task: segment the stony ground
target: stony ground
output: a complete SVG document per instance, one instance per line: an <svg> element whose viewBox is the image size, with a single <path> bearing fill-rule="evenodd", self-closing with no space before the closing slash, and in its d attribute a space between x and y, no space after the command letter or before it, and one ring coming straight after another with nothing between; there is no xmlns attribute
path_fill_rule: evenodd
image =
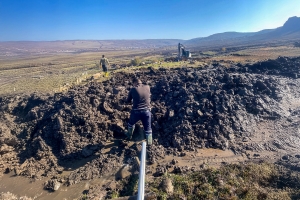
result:
<svg viewBox="0 0 300 200"><path fill-rule="evenodd" d="M100 83L91 80L87 85L73 87L65 93L60 93L53 96L38 94L0 97L0 173L13 173L18 176L24 176L36 180L46 178L45 189L58 190L61 185L70 185L112 174L126 167L135 172L138 167L135 158L139 156L141 147L139 143L143 138L143 132L141 124L137 125L132 142L124 140L124 133L130 113L131 105L125 105L125 100L131 86L131 81L134 76L138 77L151 86L152 98L152 110L153 118L152 122L154 145L148 148L148 165L156 164L168 156L181 156L208 148L220 149L225 151L230 150L236 155L242 155L250 159L277 160L281 157L281 162L299 169L300 125L300 78L300 57L296 58L279 57L275 60L269 60L245 66L233 63L228 69L218 63L200 68L155 69L151 68L138 70L134 73L121 72L113 75L110 80ZM176 167L176 160L170 163L176 172L195 170L199 167ZM170 167L161 164L152 174L158 176L163 174ZM60 175L66 171L72 171L67 175Z"/></svg>

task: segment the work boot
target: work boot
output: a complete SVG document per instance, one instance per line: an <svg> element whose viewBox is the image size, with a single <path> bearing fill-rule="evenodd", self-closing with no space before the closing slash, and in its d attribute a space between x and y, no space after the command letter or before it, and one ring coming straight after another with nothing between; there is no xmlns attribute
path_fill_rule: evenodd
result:
<svg viewBox="0 0 300 200"><path fill-rule="evenodd" d="M134 130L134 127L129 127L127 132L125 132L125 134L128 140L131 140Z"/></svg>
<svg viewBox="0 0 300 200"><path fill-rule="evenodd" d="M146 141L148 146L152 145L152 134L146 134Z"/></svg>

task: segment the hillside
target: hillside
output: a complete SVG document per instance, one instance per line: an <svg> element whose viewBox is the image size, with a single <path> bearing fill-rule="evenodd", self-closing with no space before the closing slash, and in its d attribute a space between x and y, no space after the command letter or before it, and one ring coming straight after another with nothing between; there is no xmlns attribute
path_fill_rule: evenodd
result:
<svg viewBox="0 0 300 200"><path fill-rule="evenodd" d="M175 50L179 42L184 44L189 48L193 47L195 49L221 47L240 46L268 44L274 44L299 41L300 37L300 17L290 17L283 26L273 29L267 29L256 32L243 33L237 32L231 32L217 33L206 37L196 38L188 40L172 39L156 39L134 40L80 40L58 41L22 41L0 42L0 55L5 57L10 56L19 56L31 54L62 53L98 52L104 50L121 50L144 49L151 49L168 47Z"/></svg>
<svg viewBox="0 0 300 200"><path fill-rule="evenodd" d="M251 45L272 44L280 43L288 41L292 42L293 41L298 41L300 38L300 17L290 17L283 26L273 29L267 29L256 32L247 33L231 32L220 33L214 34L210 36L202 38L196 38L183 42L187 46L196 48L211 47L217 47L247 45Z"/></svg>

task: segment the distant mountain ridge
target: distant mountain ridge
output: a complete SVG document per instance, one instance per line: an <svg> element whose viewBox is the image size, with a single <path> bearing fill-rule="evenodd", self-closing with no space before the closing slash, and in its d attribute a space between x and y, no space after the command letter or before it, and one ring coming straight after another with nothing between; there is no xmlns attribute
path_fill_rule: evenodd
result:
<svg viewBox="0 0 300 200"><path fill-rule="evenodd" d="M273 29L267 29L256 32L240 33L242 32L227 32L214 34L207 37L196 38L182 42L186 45L192 47L205 47L230 46L240 45L253 44L251 45L258 44L288 41L300 41L300 17L293 16L289 18L282 27L280 27Z"/></svg>
<svg viewBox="0 0 300 200"><path fill-rule="evenodd" d="M3 56L12 55L18 55L24 53L28 53L28 51L41 53L46 52L79 52L89 52L93 51L96 52L104 50L116 50L139 49L147 49L164 48L176 50L178 43L183 43L189 50L197 50L213 48L246 46L257 45L290 43L300 41L300 17L293 16L289 18L282 26L274 29L266 29L256 32L248 32L244 33L240 32L230 32L218 33L205 37L196 38L188 40L174 39L155 39L133 40L76 40L54 41L42 41L38 42L32 41L24 41L0 42L0 54L4 52Z"/></svg>

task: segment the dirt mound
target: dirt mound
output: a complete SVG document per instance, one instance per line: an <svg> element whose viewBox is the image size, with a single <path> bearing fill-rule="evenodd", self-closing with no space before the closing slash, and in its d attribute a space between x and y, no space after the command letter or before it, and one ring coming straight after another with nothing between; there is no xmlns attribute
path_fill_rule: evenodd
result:
<svg viewBox="0 0 300 200"><path fill-rule="evenodd" d="M52 177L69 168L74 161L90 158L92 161L71 173L67 180L68 184L73 184L83 180L87 180L102 176L125 164L130 164L130 158L139 155L139 145L129 147L127 142L118 142L107 152L103 152L108 143L118 139L124 139L124 132L130 113L131 106L124 103L131 85L131 80L135 75L151 86L152 96L152 110L153 118L152 123L154 142L154 146L149 149L149 161L153 163L166 155L182 155L183 150L194 151L198 148L208 148L231 149L236 153L241 153L245 147L243 144L250 140L257 127L257 123L264 119L275 120L285 117L289 114L280 104L286 84L284 77L300 73L300 58L280 58L276 60L263 62L248 66L234 66L227 68L217 66L210 68L181 68L169 70L165 69L142 69L132 74L121 72L115 74L113 78L102 83L90 82L86 85L71 88L68 92L62 94L48 95L33 94L29 96L1 97L0 102L0 153L1 157L0 166L1 172L8 172L13 171L18 175L23 175L38 179L43 176ZM138 125L134 134L139 135L142 131L142 127ZM251 150L259 147L248 145L247 149Z"/></svg>
<svg viewBox="0 0 300 200"><path fill-rule="evenodd" d="M246 67L241 69L253 73L258 73L272 75L281 75L294 78L298 78L299 74L300 74L299 69L299 65L300 63L299 58L277 57L279 58L275 60L269 60L256 63L252 65L246 65Z"/></svg>

